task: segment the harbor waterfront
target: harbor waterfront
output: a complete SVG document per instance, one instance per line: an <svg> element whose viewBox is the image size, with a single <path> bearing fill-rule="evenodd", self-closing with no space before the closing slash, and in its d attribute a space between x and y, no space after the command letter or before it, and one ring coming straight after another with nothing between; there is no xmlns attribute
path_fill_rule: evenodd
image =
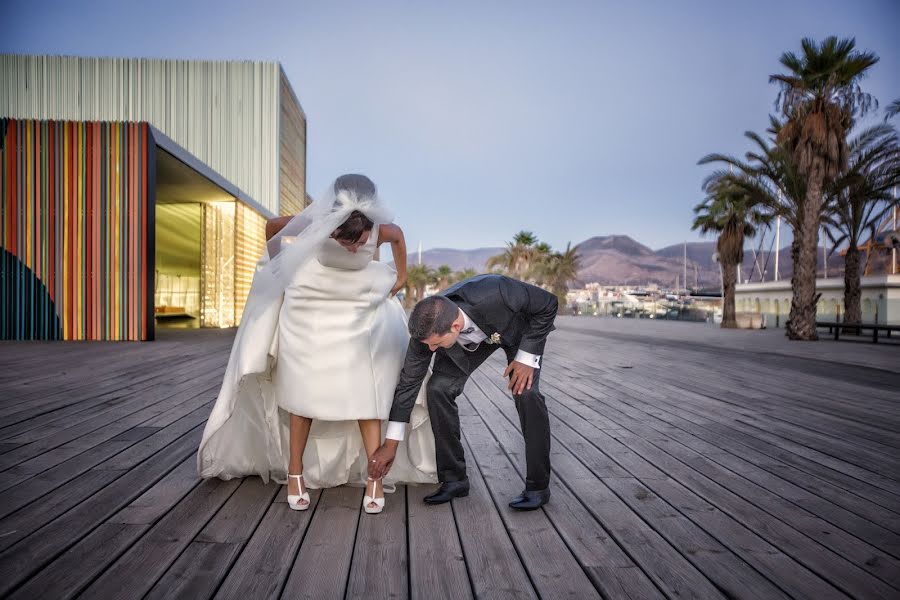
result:
<svg viewBox="0 0 900 600"><path fill-rule="evenodd" d="M624 286L605 286L594 283L580 289L570 290L567 295L570 312L585 316L603 316L698 321L719 323L721 319L721 296L714 292L694 293L661 290L655 286L640 288ZM738 313L762 315L766 328L782 328L790 310L791 294L791 281L785 280L737 284L735 295L735 302ZM900 325L900 274L881 274L861 277L862 324ZM817 305L816 319L826 321L841 321L845 312L843 304L844 282L842 277L818 278L816 288L820 295Z"/></svg>

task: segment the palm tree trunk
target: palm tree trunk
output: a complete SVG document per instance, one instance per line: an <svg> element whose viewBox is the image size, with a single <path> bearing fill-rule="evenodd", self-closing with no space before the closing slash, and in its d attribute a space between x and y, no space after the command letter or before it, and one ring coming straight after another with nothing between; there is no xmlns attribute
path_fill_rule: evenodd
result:
<svg viewBox="0 0 900 600"><path fill-rule="evenodd" d="M818 229L820 223L819 212L822 196L821 177L809 177L806 197L800 222L799 240L791 252L795 254L794 270L792 278L792 286L793 290L791 311L787 333L789 338L795 340L814 341L818 339L815 323L816 315L816 268Z"/></svg>
<svg viewBox="0 0 900 600"><path fill-rule="evenodd" d="M568 288L556 286L553 290L554 295L556 295L558 302L558 306L557 315L563 315L568 314L569 307L567 303L567 294Z"/></svg>
<svg viewBox="0 0 900 600"><path fill-rule="evenodd" d="M414 306L415 302L413 295L414 288L408 282L404 289L405 290L403 304L404 308L410 309Z"/></svg>
<svg viewBox="0 0 900 600"><path fill-rule="evenodd" d="M852 243L848 248L845 260L844 289L845 323L861 323L861 308L860 269L860 253L859 248Z"/></svg>
<svg viewBox="0 0 900 600"><path fill-rule="evenodd" d="M735 295L737 276L737 265L733 263L722 263L723 290L723 319L721 325L722 328L737 328L735 304Z"/></svg>

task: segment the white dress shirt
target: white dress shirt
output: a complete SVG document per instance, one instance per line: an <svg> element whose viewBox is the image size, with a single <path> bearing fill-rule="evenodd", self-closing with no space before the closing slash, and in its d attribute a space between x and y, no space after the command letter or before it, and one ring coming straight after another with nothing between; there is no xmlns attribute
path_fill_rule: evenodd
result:
<svg viewBox="0 0 900 600"><path fill-rule="evenodd" d="M464 319L464 324L456 343L462 346L464 350L471 351L467 346L477 345L485 341L488 336L477 326L465 312L459 309ZM385 434L386 439L391 439L399 441L403 440L405 436L405 432L407 423L402 422L390 421ZM516 354L514 361L539 369L541 356L529 353L519 349Z"/></svg>

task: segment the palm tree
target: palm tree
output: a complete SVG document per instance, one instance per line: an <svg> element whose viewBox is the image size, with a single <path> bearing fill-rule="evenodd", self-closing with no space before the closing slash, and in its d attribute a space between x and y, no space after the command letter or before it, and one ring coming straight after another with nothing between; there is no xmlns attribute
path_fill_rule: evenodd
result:
<svg viewBox="0 0 900 600"><path fill-rule="evenodd" d="M735 289L737 278L737 266L743 262L745 239L755 236L760 227L766 226L771 216L763 211L748 192L746 188L736 184L733 177L724 174L707 180L704 184L704 190L707 195L703 202L697 205L694 209L696 216L691 229L698 229L703 233L718 233L717 250L722 268L723 290L723 313L722 328L736 328L735 301Z"/></svg>
<svg viewBox="0 0 900 600"><path fill-rule="evenodd" d="M569 283L577 278L580 265L580 260L576 248L571 248L571 241L564 252L549 253L544 260L535 267L539 278L543 285L549 286L558 299L558 313L563 314L567 308L566 297Z"/></svg>
<svg viewBox="0 0 900 600"><path fill-rule="evenodd" d="M450 279L450 283L456 283L460 281L474 277L478 274L476 270L471 268L467 268L460 271L454 272Z"/></svg>
<svg viewBox="0 0 900 600"><path fill-rule="evenodd" d="M895 99L885 110L885 122L892 118L898 114L900 114L900 99Z"/></svg>
<svg viewBox="0 0 900 600"><path fill-rule="evenodd" d="M490 257L486 262L487 269L494 272L499 271L512 275L519 261L515 246L511 243L507 243L507 248L501 254Z"/></svg>
<svg viewBox="0 0 900 600"><path fill-rule="evenodd" d="M732 171L718 170L709 176L704 185L708 185L717 180L727 180L730 184L743 190L751 199L752 203L766 208L772 217L781 217L794 232L798 231L804 211L806 195L805 180L799 173L791 153L776 141L782 123L775 117L770 117L770 126L767 131L771 137L767 139L752 131L744 132L755 147L745 154L745 160L722 154L710 154L700 160L699 164L721 162L728 165ZM799 250L799 239L795 234L791 244L792 261L796 262ZM820 212L820 220L824 219L825 212L823 208Z"/></svg>
<svg viewBox="0 0 900 600"><path fill-rule="evenodd" d="M434 274L437 281L438 289L443 289L447 287L453 272L450 266L445 264L438 267Z"/></svg>
<svg viewBox="0 0 900 600"><path fill-rule="evenodd" d="M517 245L527 247L531 247L538 243L538 239L532 232L523 230L514 235L513 242Z"/></svg>
<svg viewBox="0 0 900 600"><path fill-rule="evenodd" d="M531 231L521 231L514 235L512 242L508 242L506 250L502 254L491 257L486 264L488 270L499 270L517 279L526 279L529 275L537 255L536 246L538 239Z"/></svg>
<svg viewBox="0 0 900 600"><path fill-rule="evenodd" d="M788 73L771 75L770 80L781 87L777 101L786 120L777 135L778 142L790 152L801 176L805 179L806 191L799 227L795 231L797 259L794 265L793 297L787 335L793 339L817 340L815 321L816 252L821 211L826 189L846 171L848 159L847 134L857 116L864 114L876 104L874 98L860 89L859 82L878 59L873 53L855 51L855 39L839 39L833 36L827 38L820 44L809 38L802 39L802 56L786 51L779 60Z"/></svg>
<svg viewBox="0 0 900 600"><path fill-rule="evenodd" d="M551 246L545 242L540 242L534 245L529 267L528 271L525 275L526 279L538 285L552 285L548 279L546 266L554 260L555 254Z"/></svg>
<svg viewBox="0 0 900 600"><path fill-rule="evenodd" d="M409 308L416 302L420 301L424 298L425 290L428 285L434 283L436 279L434 271L424 264L413 264L408 267L405 300L406 307ZM411 294L415 290L415 297Z"/></svg>
<svg viewBox="0 0 900 600"><path fill-rule="evenodd" d="M897 202L891 195L891 188L900 182L900 143L896 132L891 126L881 125L864 130L849 143L850 159L848 172L833 184L829 199L830 213L826 222L831 226L826 231L834 248L847 243L844 277L845 323L861 323L860 256L859 244L863 235L868 232L870 240L874 240L878 224Z"/></svg>

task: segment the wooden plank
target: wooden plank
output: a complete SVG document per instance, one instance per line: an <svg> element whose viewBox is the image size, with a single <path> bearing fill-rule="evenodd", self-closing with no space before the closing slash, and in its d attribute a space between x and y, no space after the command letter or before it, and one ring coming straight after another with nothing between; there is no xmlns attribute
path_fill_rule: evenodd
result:
<svg viewBox="0 0 900 600"><path fill-rule="evenodd" d="M0 551L4 550L32 533L86 499L125 473L125 471L109 471L90 470L70 482L64 489L64 493L48 493L8 516L0 521Z"/></svg>
<svg viewBox="0 0 900 600"><path fill-rule="evenodd" d="M765 532L766 539L833 584L853 594L877 594L881 597L891 597L890 587L863 571L868 567L873 569L874 565L858 565L872 553L854 557L853 563L827 551L791 526L767 513L714 480L702 476L660 449L644 441L639 435L630 432L613 436L635 454L664 471L668 475L701 495L708 501L736 519L757 531ZM831 532L831 536L837 543L856 547L851 539L842 538L840 531L819 520L818 524ZM740 481L729 478L724 471L721 475L730 485L741 486ZM812 536L818 535L815 530L807 529L805 533ZM879 576L890 578L888 573L878 573ZM604 416L611 417L611 411L606 411ZM565 414L564 409L560 409L557 414ZM565 415L567 421L573 417ZM648 482L649 487L653 488L652 482ZM634 423L629 427L637 427Z"/></svg>
<svg viewBox="0 0 900 600"><path fill-rule="evenodd" d="M0 515L5 516L18 509L26 506L75 478L91 468L98 468L119 471L142 460L206 420L209 411L205 406L195 410L174 424L139 442L107 442L47 471L40 476L28 479L0 493Z"/></svg>
<svg viewBox="0 0 900 600"><path fill-rule="evenodd" d="M283 590L282 597L319 599L344 598L361 508L363 489L345 486L323 490L305 538Z"/></svg>
<svg viewBox="0 0 900 600"><path fill-rule="evenodd" d="M625 474L643 472L637 477L614 476L603 479L620 498L677 547L684 556L731 595L742 596L741 590L750 589L758 597L778 597L781 591L771 589L772 584L792 595L802 597L843 597L836 589L769 542L763 532L747 527L673 479L628 451L611 451L605 442L602 451L623 467ZM592 444L579 440L568 431L565 424L572 424L573 419L558 420L554 415L551 420L556 434L575 455L591 469L609 468L605 458ZM572 430L582 430L584 426L576 423ZM736 561L730 556L733 552L740 560ZM589 430L580 433L590 435Z"/></svg>
<svg viewBox="0 0 900 600"><path fill-rule="evenodd" d="M135 543L158 520L197 486L194 464L189 459L183 462L116 515L103 523L65 552L16 591L13 597L22 599L39 597L70 598L79 594ZM125 583L122 590L130 597L141 596L136 589ZM148 561L159 560L154 556L146 556Z"/></svg>
<svg viewBox="0 0 900 600"><path fill-rule="evenodd" d="M184 388L186 384L195 383L198 377L207 376L211 370L214 374L222 366L220 357L213 356L208 361L195 364L190 364L190 368L174 369L170 372L162 371L156 377L142 384L130 385L108 394L102 394L93 390L94 395L61 408L22 421L2 429L2 437L10 442L27 443L55 435L59 432L102 414L121 409L130 398L141 398L145 407L164 399Z"/></svg>
<svg viewBox="0 0 900 600"><path fill-rule="evenodd" d="M476 465L470 464L467 470L470 486L469 496L453 500L451 504L473 590L476 598L538 598L537 594L498 512L485 483ZM460 416L477 415L470 406L460 406ZM473 456L470 449L468 457Z"/></svg>
<svg viewBox="0 0 900 600"><path fill-rule="evenodd" d="M198 426L151 457L147 460L69 511L61 514L55 519L0 554L0 595L7 593L59 555L140 495L187 458L195 453L202 434L202 427Z"/></svg>
<svg viewBox="0 0 900 600"><path fill-rule="evenodd" d="M681 406L688 407L701 406L705 416L737 430L804 457L895 494L900 494L900 484L894 480L877 474L870 470L850 463L810 446L797 443L782 436L777 436L761 429L740 422L739 413L732 416L732 408L711 397L701 395L685 389L676 389L677 401ZM651 394L652 390L633 381L625 381L620 377L610 382L618 388L634 389L637 394ZM592 389L577 381L568 380L566 385L572 385L588 393L593 393ZM610 384L609 378L604 379L598 375L594 375L592 385L603 386ZM594 374L592 367L581 363L578 367L589 373ZM897 501L890 501L887 506L896 506ZM632 374L633 378L637 379L636 375Z"/></svg>
<svg viewBox="0 0 900 600"><path fill-rule="evenodd" d="M551 502L544 507L544 511L574 555L595 587L606 597L643 598L665 597L651 580L628 555L605 528L592 516L582 503L590 503L592 499L579 500L558 476L553 475L551 484L552 496ZM475 385L467 388L466 397L473 405L490 430L509 456L515 459L513 463L521 478L524 472L524 442L519 431L503 417L498 408L491 404L478 382L483 380L479 374ZM498 404L510 405L511 401L502 392L494 397Z"/></svg>
<svg viewBox="0 0 900 600"><path fill-rule="evenodd" d="M736 419L728 416L730 409L712 403L709 398L701 398L698 402L694 401L695 394L686 390L673 397L659 394L657 390L631 385L619 386L618 398L632 398L639 403L649 399L670 411L677 411L679 415L717 434L732 440L744 447L748 447L788 465L794 466L807 473L835 484L851 494L864 492L866 500L877 503L884 509L891 510L900 505L900 495L896 495L874 484L883 485L885 481L872 473L839 460L817 450L773 436L754 428L740 424ZM590 387L569 378L566 384L569 393L580 393L599 400L607 396L597 389L601 384ZM629 386L637 389L633 394L628 391Z"/></svg>
<svg viewBox="0 0 900 600"><path fill-rule="evenodd" d="M857 496L850 495L839 488L782 463L780 468L771 468L769 458L749 448L741 448L740 455L732 452L730 439L707 432L687 421L650 405L643 405L623 397L620 402L640 411L642 423L755 483L806 509L883 550L895 556L900 556L900 536L893 532L900 531L900 516L881 509L875 504Z"/></svg>
<svg viewBox="0 0 900 600"><path fill-rule="evenodd" d="M197 380L195 384L174 392L163 398L149 403L138 397L124 403L115 410L94 417L86 421L60 431L56 435L33 442L0 456L0 469L7 469L30 459L41 456L51 450L56 450L56 454L69 458L84 450L134 427L191 398L212 388L217 377L209 376ZM42 459L40 464L46 464L46 459Z"/></svg>
<svg viewBox="0 0 900 600"><path fill-rule="evenodd" d="M378 598L409 598L409 566L407 540L407 509L406 486L398 486L394 493L386 494L385 508L381 514L373 515L361 512L354 547L346 593L346 597L353 598L373 597Z"/></svg>
<svg viewBox="0 0 900 600"><path fill-rule="evenodd" d="M646 490L642 481L646 479L666 480L665 475L649 467L631 472L615 466L585 439L579 439L571 430L552 421L553 425L551 432L555 441L552 459L555 466L562 460L562 469L554 467L563 482L575 478L584 489L589 489L592 480L584 481L572 459L577 460L590 469L596 469L602 484L593 479L596 501L603 507L613 503L608 491L601 493L605 486L625 505L616 516L604 520L616 535L612 521L642 520L670 544L650 538L632 547L630 543L632 536L619 534L620 543L669 595L705 594L715 598L722 590L735 598L750 590L759 597L785 597L783 592L757 573L701 528L679 513L679 509L704 514L707 519L721 518L699 499L682 494L675 503L666 503ZM491 428L496 431L508 431L505 444L523 447L517 425L517 417L509 409L510 402L490 380L477 376L479 387L490 394L490 399L471 394L479 409L490 415ZM775 567L786 564L785 556L772 556L771 552L767 558ZM750 548L758 549L751 536L744 543ZM711 580L715 587L696 575L698 571ZM724 521L723 526L741 530L738 525ZM762 543L758 551L772 551L771 547ZM615 449L604 446L603 451L615 455ZM668 587L683 581L683 589ZM654 543L654 548L647 550L647 542ZM505 417L498 413L503 410L508 411ZM678 550L678 554L672 552L670 546ZM709 561L706 557L714 557L716 561Z"/></svg>
<svg viewBox="0 0 900 600"><path fill-rule="evenodd" d="M435 490L435 486L420 485L407 487L408 517L410 595L413 600L465 600L473 597L472 591L452 509L449 503L430 507L424 503L424 496Z"/></svg>
<svg viewBox="0 0 900 600"><path fill-rule="evenodd" d="M503 449L492 436L480 417L463 417L462 426L469 451L467 453L470 471L479 470L494 501L496 510L500 515L535 588L540 597L601 598L599 593L543 510L528 512L515 511L508 507L508 501L524 489L524 480L510 463Z"/></svg>
<svg viewBox="0 0 900 600"><path fill-rule="evenodd" d="M306 511L292 511L284 500L286 492L283 486L260 523L245 547L238 557L214 598L225 600L246 600L260 598L278 598L289 574L320 497L320 490L310 490L311 507Z"/></svg>
<svg viewBox="0 0 900 600"><path fill-rule="evenodd" d="M0 427L6 428L33 418L53 414L57 411L68 410L69 413L76 413L97 402L101 402L115 398L129 388L136 387L152 388L157 381L165 381L166 367L172 363L169 359L152 357L144 363L125 364L115 376L95 383L90 376L91 372L87 366L78 372L79 382L75 385L60 384L59 380L53 380L53 385L45 390L38 389L33 391L34 398L26 401L13 401L0 406ZM12 396L12 391L4 391Z"/></svg>
<svg viewBox="0 0 900 600"><path fill-rule="evenodd" d="M760 439L735 427L733 419L725 418L699 408L691 408L688 394L680 394L678 399L661 396L654 397L651 391L638 395L632 395L621 389L617 397L623 402L641 405L647 401L669 414L677 415L686 423L690 423L695 434L699 428L718 439L726 440L726 445L735 448L738 454L745 457L748 452L754 452L767 462L762 466L775 472L790 471L790 481L797 481L799 477L810 481L813 491L819 492L823 486L832 486L840 498L858 499L874 507L876 512L894 519L899 515L890 509L900 506L900 496L896 496L871 484ZM583 400L587 396L602 401L609 397L600 390L590 389L577 383L571 383L565 387L568 394ZM800 447L802 453L810 449ZM845 468L852 468L843 463Z"/></svg>
<svg viewBox="0 0 900 600"><path fill-rule="evenodd" d="M83 598L114 599L127 599L144 596L175 561L205 524L223 505L240 485L240 480L221 481L215 478L201 481L189 494L154 525L114 563L108 568L81 594ZM126 517L110 519L110 523L135 521L134 516L130 514Z"/></svg>
<svg viewBox="0 0 900 600"><path fill-rule="evenodd" d="M198 599L211 597L224 579L235 560L269 508L275 495L281 487L273 482L266 486L259 477L248 477L241 481L240 486L222 508L187 547L169 569L144 598L166 599L176 597Z"/></svg>

